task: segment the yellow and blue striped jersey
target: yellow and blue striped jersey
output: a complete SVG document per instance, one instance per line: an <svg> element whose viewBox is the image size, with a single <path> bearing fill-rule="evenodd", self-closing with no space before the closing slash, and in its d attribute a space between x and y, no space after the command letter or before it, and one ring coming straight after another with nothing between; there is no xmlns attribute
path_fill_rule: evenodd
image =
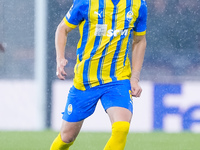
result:
<svg viewBox="0 0 200 150"><path fill-rule="evenodd" d="M128 48L132 31L136 35L146 35L147 8L145 0L75 0L72 6L66 15L63 19L67 26L74 28L79 25L80 39L77 45L77 62L74 69L75 74L74 81L74 85L78 90L83 90L99 85L119 80L129 79L131 74L131 70L130 63L128 57Z"/></svg>

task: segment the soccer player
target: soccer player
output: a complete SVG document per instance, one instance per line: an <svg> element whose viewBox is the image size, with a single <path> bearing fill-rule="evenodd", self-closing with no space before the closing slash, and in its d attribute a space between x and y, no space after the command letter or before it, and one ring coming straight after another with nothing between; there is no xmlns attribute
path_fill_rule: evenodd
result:
<svg viewBox="0 0 200 150"><path fill-rule="evenodd" d="M100 100L104 108L110 119L112 126L112 133L110 138L105 146L104 150L124 150L126 139L128 133L133 110L132 101L132 97L140 97L142 90L139 84L140 74L143 62L146 46L146 30L147 8L145 0L75 0L72 6L64 18L58 26L55 39L57 60L57 75L59 79L64 80L67 74L64 69L68 62L65 58L65 49L68 33L79 25L80 39L77 45L77 62L74 68L75 77L74 78L74 83L69 92L65 110L63 114L63 123L59 134L51 145L51 150L68 150L73 143L77 136L85 119L94 113L98 100ZM132 70L131 68L128 56L129 44L133 34L132 53Z"/></svg>

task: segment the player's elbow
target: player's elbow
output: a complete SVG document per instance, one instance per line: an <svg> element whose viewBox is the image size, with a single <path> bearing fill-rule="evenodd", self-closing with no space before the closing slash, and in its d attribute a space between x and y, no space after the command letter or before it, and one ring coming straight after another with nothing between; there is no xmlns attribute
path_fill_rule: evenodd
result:
<svg viewBox="0 0 200 150"><path fill-rule="evenodd" d="M141 44L145 46L147 45L146 37L144 36L135 36L133 40L132 45L134 46L138 44Z"/></svg>
<svg viewBox="0 0 200 150"><path fill-rule="evenodd" d="M70 31L67 27L65 23L63 22L65 21L61 21L59 25L57 27L56 33L62 32L60 33L65 33L66 37L67 35Z"/></svg>

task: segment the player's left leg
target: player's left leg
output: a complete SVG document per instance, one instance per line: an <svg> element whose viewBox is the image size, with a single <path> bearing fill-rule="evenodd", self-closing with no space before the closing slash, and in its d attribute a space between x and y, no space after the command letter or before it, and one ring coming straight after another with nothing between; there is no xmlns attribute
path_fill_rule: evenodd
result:
<svg viewBox="0 0 200 150"><path fill-rule="evenodd" d="M126 142L126 138L129 131L130 122L131 120L132 114L128 109L120 107L109 107L111 108L107 109L107 112L109 116L110 120L112 124L112 132L111 136L104 149L105 150L124 150L124 149Z"/></svg>
<svg viewBox="0 0 200 150"><path fill-rule="evenodd" d="M106 91L104 95L102 96L101 101L104 108L109 116L110 120L112 124L112 132L111 136L104 149L105 150L124 150L124 149L126 142L126 138L129 131L130 121L131 121L133 108L132 103L132 96L130 90L131 89L129 80L121 80L123 81L112 82L114 83L106 84L109 86Z"/></svg>

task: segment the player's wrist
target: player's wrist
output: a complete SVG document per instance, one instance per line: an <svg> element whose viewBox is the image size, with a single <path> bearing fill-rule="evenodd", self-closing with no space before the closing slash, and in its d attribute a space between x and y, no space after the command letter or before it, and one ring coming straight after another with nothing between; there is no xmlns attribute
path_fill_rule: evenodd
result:
<svg viewBox="0 0 200 150"><path fill-rule="evenodd" d="M56 60L62 60L66 58L63 56L58 56L57 55Z"/></svg>
<svg viewBox="0 0 200 150"><path fill-rule="evenodd" d="M132 71L131 76L131 80L139 82L140 80L140 71Z"/></svg>
<svg viewBox="0 0 200 150"><path fill-rule="evenodd" d="M64 58L66 57L57 57L56 59L57 63L62 63L68 61Z"/></svg>

